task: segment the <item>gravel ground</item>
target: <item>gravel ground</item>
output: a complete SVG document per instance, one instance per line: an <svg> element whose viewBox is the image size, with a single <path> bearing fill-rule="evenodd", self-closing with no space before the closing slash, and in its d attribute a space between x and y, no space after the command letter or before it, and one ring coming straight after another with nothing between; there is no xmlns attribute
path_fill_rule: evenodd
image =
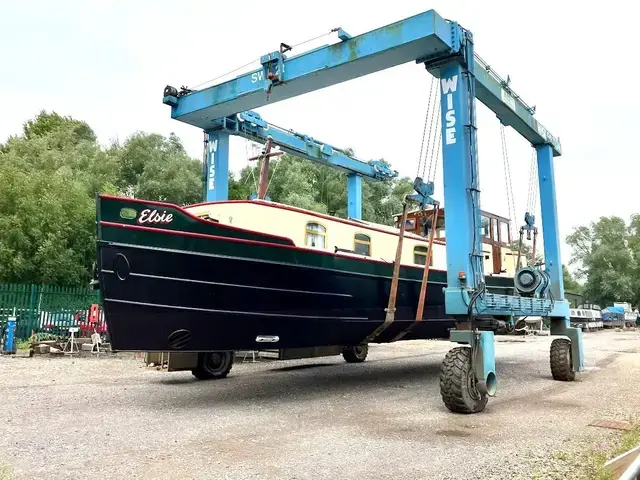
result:
<svg viewBox="0 0 640 480"><path fill-rule="evenodd" d="M640 413L638 389L640 382L640 332L600 332L584 334L586 371L573 383L553 382L548 365L549 337L539 337L517 342L502 336L496 346L499 390L482 414L458 415L447 412L439 396L438 374L442 357L454 345L447 342L421 341L372 346L364 364L346 364L338 357L280 362L242 363L239 358L227 380L198 382L187 372L170 373L145 367L135 358L64 359L40 358L23 359L0 357L0 464L10 465L16 478L92 478L315 479L578 478L570 463L556 458L578 449L609 442L618 432L587 425L597 419L636 419Z"/></svg>

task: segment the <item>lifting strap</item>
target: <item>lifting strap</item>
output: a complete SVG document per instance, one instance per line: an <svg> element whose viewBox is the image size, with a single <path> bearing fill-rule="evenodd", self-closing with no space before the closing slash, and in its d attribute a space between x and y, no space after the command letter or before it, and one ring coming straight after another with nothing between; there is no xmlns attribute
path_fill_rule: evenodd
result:
<svg viewBox="0 0 640 480"><path fill-rule="evenodd" d="M439 211L439 204L436 204L433 210L432 216L431 227L429 234L428 247L425 266L423 271L423 275L419 297L415 320L407 329L399 333L392 341L396 341L401 339L413 329L419 322L423 321L424 305L425 305L429 274L432 255L432 248L436 230Z"/></svg>
<svg viewBox="0 0 640 480"><path fill-rule="evenodd" d="M405 198L403 206L399 236L394 264L390 291L387 308L385 310L386 313L384 322L373 331L363 342L364 344L368 344L377 338L387 327L393 323L395 319L395 315L398 285L403 243L407 220L407 202Z"/></svg>

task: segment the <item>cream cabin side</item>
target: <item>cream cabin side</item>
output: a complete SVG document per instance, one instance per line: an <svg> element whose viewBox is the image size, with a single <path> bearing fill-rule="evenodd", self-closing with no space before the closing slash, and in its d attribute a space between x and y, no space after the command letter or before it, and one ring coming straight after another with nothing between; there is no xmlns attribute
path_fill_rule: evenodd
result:
<svg viewBox="0 0 640 480"><path fill-rule="evenodd" d="M270 202L250 201L230 201L199 204L185 209L198 217L211 219L220 223L290 238L299 248L312 248L347 256L367 257L393 264L395 258L399 233L397 228L362 221L348 220ZM409 232L405 236L400 264L418 266L425 265L428 247L427 239ZM437 240L434 244L431 265L433 269L446 270L445 248L443 242Z"/></svg>

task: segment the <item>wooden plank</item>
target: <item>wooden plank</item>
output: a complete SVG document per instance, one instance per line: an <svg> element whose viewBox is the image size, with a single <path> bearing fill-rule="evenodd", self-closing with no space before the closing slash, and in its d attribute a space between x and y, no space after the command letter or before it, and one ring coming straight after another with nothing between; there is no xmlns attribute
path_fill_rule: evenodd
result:
<svg viewBox="0 0 640 480"><path fill-rule="evenodd" d="M632 426L629 422L625 421L609 420L597 420L589 424L589 426L595 426L605 428L623 430L631 430Z"/></svg>

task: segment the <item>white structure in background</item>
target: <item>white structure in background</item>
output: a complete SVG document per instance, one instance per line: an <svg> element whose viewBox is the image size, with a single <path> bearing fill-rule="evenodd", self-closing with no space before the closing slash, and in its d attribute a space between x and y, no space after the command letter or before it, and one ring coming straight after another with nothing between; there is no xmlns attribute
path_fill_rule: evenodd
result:
<svg viewBox="0 0 640 480"><path fill-rule="evenodd" d="M570 309L570 321L572 327L580 328L584 331L599 330L603 328L603 324L601 310L598 305L588 304L584 305L580 305L579 308L575 308Z"/></svg>

